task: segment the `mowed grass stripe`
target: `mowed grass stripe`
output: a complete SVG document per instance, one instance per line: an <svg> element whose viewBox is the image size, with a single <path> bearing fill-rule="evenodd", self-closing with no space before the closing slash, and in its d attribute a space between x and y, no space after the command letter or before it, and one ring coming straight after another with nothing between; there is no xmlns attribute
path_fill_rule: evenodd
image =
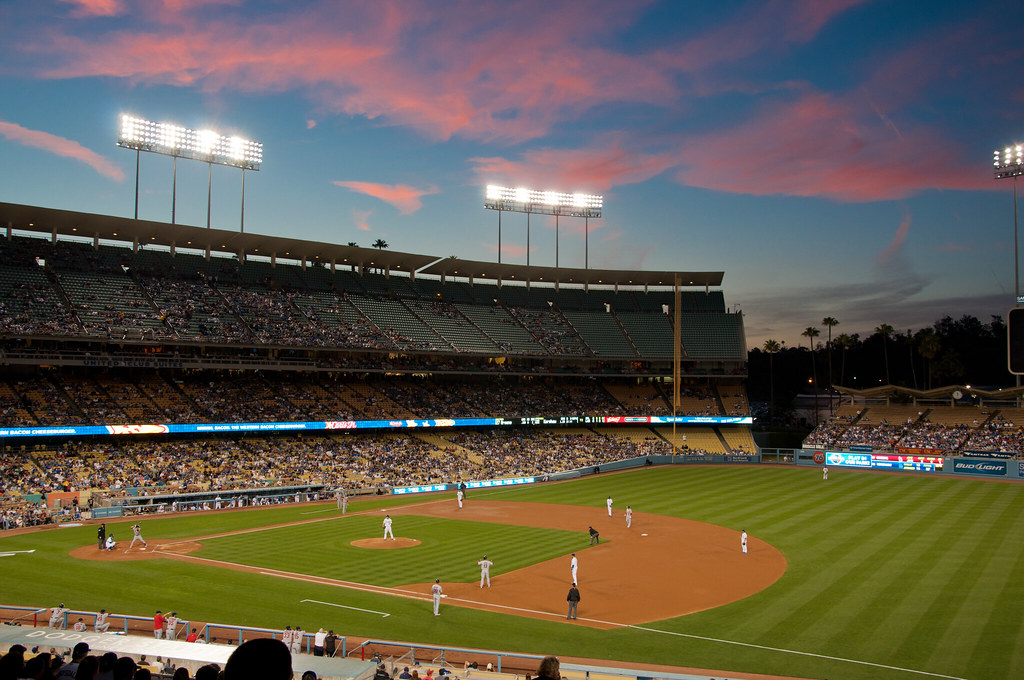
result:
<svg viewBox="0 0 1024 680"><path fill-rule="evenodd" d="M969 659L978 652L979 647L989 649L989 640L982 637L994 618L1005 626L1014 618L1019 618L1019 603L1000 601L998 596L1011 576L1007 570L1016 560L1010 556L1020 551L1020 540L1004 541L1007 529L1021 509L1017 504L1000 502L1001 497L1005 497L1007 488L993 490L986 498L991 511L976 513L974 523L966 528L975 537L975 543L967 558L941 591L944 595L942 604L933 603L926 615L934 617L945 616L948 622L947 629L936 641L956 659Z"/></svg>
<svg viewBox="0 0 1024 680"><path fill-rule="evenodd" d="M864 600L858 612L856 599L849 597L836 608L846 614L846 626L840 627L830 620L826 627L833 632L833 645L850 640L856 653L863 658L875 660L892 658L908 639L918 640L922 613L933 599L936 592L943 592L951 570L942 561L951 549L958 553L970 553L976 546L976 540L966 534L957 541L937 540L934 519L949 499L944 495L933 494L927 504L923 501L912 515L901 517L902 532L890 543L889 552L863 577L875 587L873 596L868 598L864 588L858 589L857 595ZM984 512L983 499L967 493L961 500L965 514ZM912 668L923 668L928 658L911 653L902 656ZM942 668L930 668L935 672L942 672Z"/></svg>
<svg viewBox="0 0 1024 680"><path fill-rule="evenodd" d="M586 546L581 533L538 528L403 515L395 518L395 535L420 539L421 545L400 549L369 549L352 546L351 540L382 537L378 517L349 517L336 523L283 527L261 532L208 540L197 556L212 559L374 585L391 586L424 581L426 575L446 581L471 582L480 575L476 562L486 552L496 565L492 573L498 574L521 568L538 561L553 558ZM282 545L296 546L294 550L281 550ZM515 546L530 546L527 550Z"/></svg>

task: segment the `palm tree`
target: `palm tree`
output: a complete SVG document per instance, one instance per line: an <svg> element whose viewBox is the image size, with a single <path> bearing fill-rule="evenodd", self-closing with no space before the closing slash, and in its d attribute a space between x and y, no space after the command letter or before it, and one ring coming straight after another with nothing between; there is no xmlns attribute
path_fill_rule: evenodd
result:
<svg viewBox="0 0 1024 680"><path fill-rule="evenodd" d="M842 333L836 337L835 342L838 346L842 348L840 385L845 385L845 362L847 349L853 345L853 338L846 333Z"/></svg>
<svg viewBox="0 0 1024 680"><path fill-rule="evenodd" d="M820 331L815 327L807 327L801 334L809 339L809 344L812 367L812 383L814 388L815 402L814 408L815 418L815 427L818 423L818 395L816 377L816 370L814 352L814 338L820 335Z"/></svg>
<svg viewBox="0 0 1024 680"><path fill-rule="evenodd" d="M833 317L829 316L822 319L822 324L828 328L828 340L827 344L828 354L828 381L827 386L831 387L833 383L832 356L832 327L839 325L839 321Z"/></svg>
<svg viewBox="0 0 1024 680"><path fill-rule="evenodd" d="M357 243L353 241L349 241L347 244L348 246L353 247L358 247L358 245Z"/></svg>
<svg viewBox="0 0 1024 680"><path fill-rule="evenodd" d="M919 352L927 362L927 388L932 390L932 367L934 359L938 356L941 349L941 343L939 338L932 329L923 329L917 332L916 339L919 346Z"/></svg>
<svg viewBox="0 0 1024 680"><path fill-rule="evenodd" d="M773 339L769 339L764 342L763 351L769 354L770 364L770 410L772 422L774 420L774 381L773 360L774 354L779 352L782 348L779 342Z"/></svg>
<svg viewBox="0 0 1024 680"><path fill-rule="evenodd" d="M881 335L883 339L883 348L885 364L886 385L890 384L890 378L889 365L887 351L887 344L889 336L894 332L894 328L891 325L882 323L877 327L874 332Z"/></svg>
<svg viewBox="0 0 1024 680"><path fill-rule="evenodd" d="M373 242L372 247L377 248L381 250L389 248L389 244L384 240L379 238Z"/></svg>

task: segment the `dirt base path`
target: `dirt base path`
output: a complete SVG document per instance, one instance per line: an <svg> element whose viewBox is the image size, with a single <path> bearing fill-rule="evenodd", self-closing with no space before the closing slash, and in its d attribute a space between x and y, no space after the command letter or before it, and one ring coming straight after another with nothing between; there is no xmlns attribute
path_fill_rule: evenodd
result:
<svg viewBox="0 0 1024 680"><path fill-rule="evenodd" d="M668 619L730 603L763 590L780 578L786 569L785 559L776 548L752 536L749 540L749 555L740 551L739 532L714 525L673 517L634 512L632 528L626 528L622 509L616 509L610 518L605 508L501 501L467 501L461 510L454 500L426 500L420 504L365 512L369 514L415 515L576 531L580 533L578 581L581 598L576 625L609 628ZM566 555L503 574L499 563L492 568L491 587L480 588L478 583L442 583L446 597L441 607L463 606L535 618L566 620L566 596L571 582L569 548ZM202 547L203 536L189 540L151 541L146 549L99 551L94 544L76 548L70 555L87 560L138 560L164 558L213 563L190 554ZM254 566L215 562L225 568L271 574L323 584L428 600L431 583L420 583L390 588L294 574ZM377 538L357 539L352 545L372 549L399 549L420 543L413 537L400 537L394 541ZM600 532L601 544L587 548L589 525ZM502 545L480 545L480 554L500 555ZM322 517L312 521L329 521L335 517Z"/></svg>
<svg viewBox="0 0 1024 680"><path fill-rule="evenodd" d="M408 514L578 531L585 547L590 525L600 533L601 544L576 551L579 562L577 577L581 598L576 623L600 627L644 623L667 619L727 604L765 589L781 577L787 565L777 548L750 536L748 555L741 554L739 532L710 524L666 516L634 512L632 527L627 529L622 509L609 518L606 508L513 502L468 500L462 510L452 501L389 509L392 515ZM495 573L501 565L492 566L491 588L480 588L478 583L441 583L447 596L442 605L468 606L533 617L565 619L566 597L571 581L569 553L563 556L508 573ZM480 553L499 554L501 546L480 545ZM429 584L411 584L400 589L429 592Z"/></svg>

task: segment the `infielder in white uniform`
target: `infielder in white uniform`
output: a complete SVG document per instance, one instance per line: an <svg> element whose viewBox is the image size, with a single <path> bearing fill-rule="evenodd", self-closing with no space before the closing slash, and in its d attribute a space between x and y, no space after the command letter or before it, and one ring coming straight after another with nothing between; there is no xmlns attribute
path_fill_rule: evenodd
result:
<svg viewBox="0 0 1024 680"><path fill-rule="evenodd" d="M144 540L141 534L141 528L140 524L136 524L132 526L133 538L129 546L128 551L135 545L136 541L140 541L143 545L143 547L148 547L148 543Z"/></svg>
<svg viewBox="0 0 1024 680"><path fill-rule="evenodd" d="M572 582L578 584L577 574L578 566L578 561L575 553L572 553L571 558L570 568L571 570Z"/></svg>
<svg viewBox="0 0 1024 680"><path fill-rule="evenodd" d="M457 496L458 506L461 510L463 507L464 493L460 488L457 492Z"/></svg>
<svg viewBox="0 0 1024 680"><path fill-rule="evenodd" d="M626 526L629 528L631 527L632 512L631 507L627 505L625 513Z"/></svg>
<svg viewBox="0 0 1024 680"><path fill-rule="evenodd" d="M104 633L108 631L110 624L108 620L109 614L105 609L101 609L96 615L94 629L95 632L100 633Z"/></svg>
<svg viewBox="0 0 1024 680"><path fill-rule="evenodd" d="M748 554L748 536L745 530L741 530L741 537L740 535L741 543L741 549L743 554Z"/></svg>
<svg viewBox="0 0 1024 680"><path fill-rule="evenodd" d="M612 512L613 500L609 495L606 502L608 514L609 518L610 517L612 516Z"/></svg>
<svg viewBox="0 0 1024 680"><path fill-rule="evenodd" d="M384 539L386 539L390 536L393 541L394 537L392 529L392 520L389 515L386 515L383 521L384 533Z"/></svg>
<svg viewBox="0 0 1024 680"><path fill-rule="evenodd" d="M432 587L433 605L433 612L435 616L439 615L439 607L442 594L442 588L439 584L439 579L435 579L435 583Z"/></svg>
<svg viewBox="0 0 1024 680"><path fill-rule="evenodd" d="M478 561L478 564L481 568L481 575L480 588L484 587L485 579L487 587L490 587L489 569L494 564L484 555L482 560Z"/></svg>
<svg viewBox="0 0 1024 680"><path fill-rule="evenodd" d="M49 628L54 628L59 629L64 627L64 616L69 611L65 607L64 603L60 603L59 606L51 608L51 612L49 622Z"/></svg>

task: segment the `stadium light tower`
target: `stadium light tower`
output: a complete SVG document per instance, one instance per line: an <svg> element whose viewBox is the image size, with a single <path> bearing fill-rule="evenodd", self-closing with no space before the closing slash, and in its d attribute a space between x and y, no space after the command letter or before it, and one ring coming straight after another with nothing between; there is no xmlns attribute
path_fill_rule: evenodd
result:
<svg viewBox="0 0 1024 680"><path fill-rule="evenodd" d="M498 211L498 263L501 264L501 213L505 211L524 213L527 215L527 266L529 266L529 216L534 213L556 216L555 268L558 268L559 249L558 244L558 220L560 216L581 217L585 219L585 268L589 268L589 219L602 217L603 196L578 193L566 193L554 191L540 191L524 188L512 188L488 185L485 194L485 208Z"/></svg>
<svg viewBox="0 0 1024 680"><path fill-rule="evenodd" d="M210 225L212 196L212 164L218 164L242 169L241 210L241 231L244 232L244 191L246 170L259 171L262 162L263 144L236 136L224 136L212 130L193 130L168 123L157 123L125 114L121 114L117 146L136 151L135 219L138 219L139 169L140 152L145 151L171 156L174 160L172 186L172 225L176 217L176 162L179 157L209 163L207 229Z"/></svg>
<svg viewBox="0 0 1024 680"><path fill-rule="evenodd" d="M1024 174L1024 145L1018 144L1005 147L1000 153L999 149L994 152L993 166L995 179L1013 178L1014 233L1015 286L1015 303L1020 305L1019 264L1018 234L1017 183L1017 177Z"/></svg>

